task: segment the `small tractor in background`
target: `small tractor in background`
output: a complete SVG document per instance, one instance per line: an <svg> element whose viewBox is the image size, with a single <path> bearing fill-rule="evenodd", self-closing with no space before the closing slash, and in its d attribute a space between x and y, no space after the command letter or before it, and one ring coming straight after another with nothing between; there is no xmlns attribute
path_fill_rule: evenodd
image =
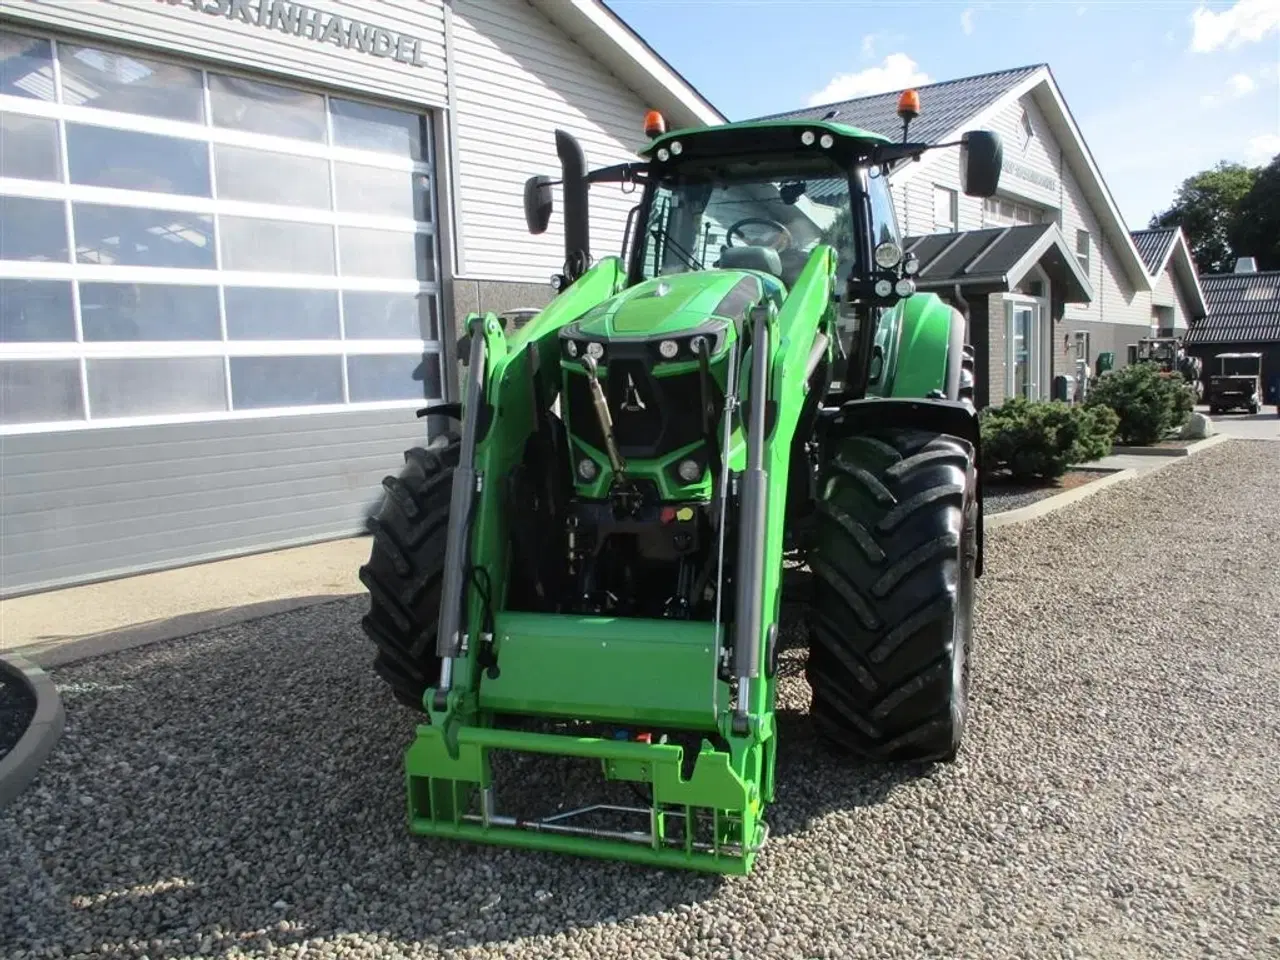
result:
<svg viewBox="0 0 1280 960"><path fill-rule="evenodd" d="M738 874L748 873L768 834L766 811L775 798L778 727L775 718L784 558L788 550L814 574L806 609L811 722L826 741L855 760L950 762L960 748L967 718L975 578L981 575L983 527L973 360L962 315L932 294L916 293L917 261L904 253L885 173L936 148L958 147L965 193L989 198L998 186L1003 151L997 134L979 130L942 145L900 141L824 119L737 123L667 132L662 115L650 112L638 160L588 172L582 148L568 132L555 131L564 209L565 266L554 301L511 332L492 314L468 316L459 353L466 365L464 400L422 410L457 424L406 455L401 474L387 478L363 579L372 599L363 627L376 648L374 667L396 698L421 714L405 762L411 833ZM588 761L595 785L566 809L510 812L539 799L526 781L498 784L494 765L506 754ZM588 193L608 185L636 194L623 254L592 258ZM526 183L525 211L531 233L545 232L553 209L552 180L538 175ZM898 110L907 124L920 111L917 94L907 90Z"/></svg>
<svg viewBox="0 0 1280 960"><path fill-rule="evenodd" d="M1262 353L1217 353L1213 359L1218 365L1218 371L1210 375L1207 402L1213 415L1244 408L1250 415L1256 415L1260 411L1264 395L1262 380Z"/></svg>
<svg viewBox="0 0 1280 960"><path fill-rule="evenodd" d="M1145 338L1138 341L1136 349L1136 361L1156 363L1163 372L1180 374L1193 389L1196 403L1202 402L1204 394L1203 371L1203 362L1198 358L1187 354L1180 339L1175 337L1161 337L1157 338Z"/></svg>

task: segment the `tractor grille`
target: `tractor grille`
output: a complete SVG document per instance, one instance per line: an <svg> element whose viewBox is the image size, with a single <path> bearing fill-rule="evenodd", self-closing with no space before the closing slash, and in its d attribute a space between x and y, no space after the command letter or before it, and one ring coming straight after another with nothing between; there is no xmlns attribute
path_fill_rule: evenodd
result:
<svg viewBox="0 0 1280 960"><path fill-rule="evenodd" d="M702 439L699 376L698 371L662 378L652 376L643 361L616 360L608 364L608 378L602 382L612 418L614 434L620 453L627 458L646 459L660 457ZM567 394L570 432L600 451L605 449L604 439L595 414L588 378L584 375L570 374ZM713 400L719 408L722 397L713 379Z"/></svg>

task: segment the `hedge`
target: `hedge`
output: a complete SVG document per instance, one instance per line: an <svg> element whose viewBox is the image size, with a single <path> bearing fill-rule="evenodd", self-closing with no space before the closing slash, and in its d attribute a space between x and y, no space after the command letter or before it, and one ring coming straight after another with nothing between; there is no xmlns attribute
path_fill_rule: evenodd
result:
<svg viewBox="0 0 1280 960"><path fill-rule="evenodd" d="M1163 373L1156 364L1138 363L1097 377L1091 382L1085 406L1094 409L1110 409L1120 418L1116 433L1117 442L1126 445L1149 445L1157 442L1186 422L1194 408L1194 389L1180 373Z"/></svg>
<svg viewBox="0 0 1280 960"><path fill-rule="evenodd" d="M1016 396L1006 400L1001 406L985 408L980 415L982 454L981 470L989 479L1004 473L1017 483L1031 483L1054 480L1063 475L1072 465L1096 460L1110 454L1119 420L1117 414L1105 406L1071 405L1061 401L1030 401Z"/></svg>

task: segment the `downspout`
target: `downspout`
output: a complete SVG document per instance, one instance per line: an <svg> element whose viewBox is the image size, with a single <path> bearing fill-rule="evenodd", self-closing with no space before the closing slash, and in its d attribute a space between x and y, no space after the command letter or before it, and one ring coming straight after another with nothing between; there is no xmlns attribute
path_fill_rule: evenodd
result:
<svg viewBox="0 0 1280 960"><path fill-rule="evenodd" d="M459 200L461 185L458 141L457 137L458 111L452 20L454 0L445 0L443 7L447 117L447 142L450 188L450 219L455 277L466 277L467 269Z"/></svg>
<svg viewBox="0 0 1280 960"><path fill-rule="evenodd" d="M970 306L966 298L963 296L961 284L958 282L953 286L954 297L959 305L966 324L966 333L965 340L966 344L972 345L972 341L969 334L971 319Z"/></svg>

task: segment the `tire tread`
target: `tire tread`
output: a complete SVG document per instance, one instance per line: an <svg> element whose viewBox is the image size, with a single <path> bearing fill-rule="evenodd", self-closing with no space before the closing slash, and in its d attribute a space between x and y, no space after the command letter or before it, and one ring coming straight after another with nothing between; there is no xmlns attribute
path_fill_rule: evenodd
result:
<svg viewBox="0 0 1280 960"><path fill-rule="evenodd" d="M816 731L836 747L871 761L953 759L965 720L953 718L952 645L954 617L969 614L958 605L973 594L961 580L970 576L974 473L973 450L964 440L927 431L883 428L840 440L820 486L819 515L832 521L821 526L809 555L814 594L809 619L810 655L806 673L813 691L812 715Z"/></svg>

